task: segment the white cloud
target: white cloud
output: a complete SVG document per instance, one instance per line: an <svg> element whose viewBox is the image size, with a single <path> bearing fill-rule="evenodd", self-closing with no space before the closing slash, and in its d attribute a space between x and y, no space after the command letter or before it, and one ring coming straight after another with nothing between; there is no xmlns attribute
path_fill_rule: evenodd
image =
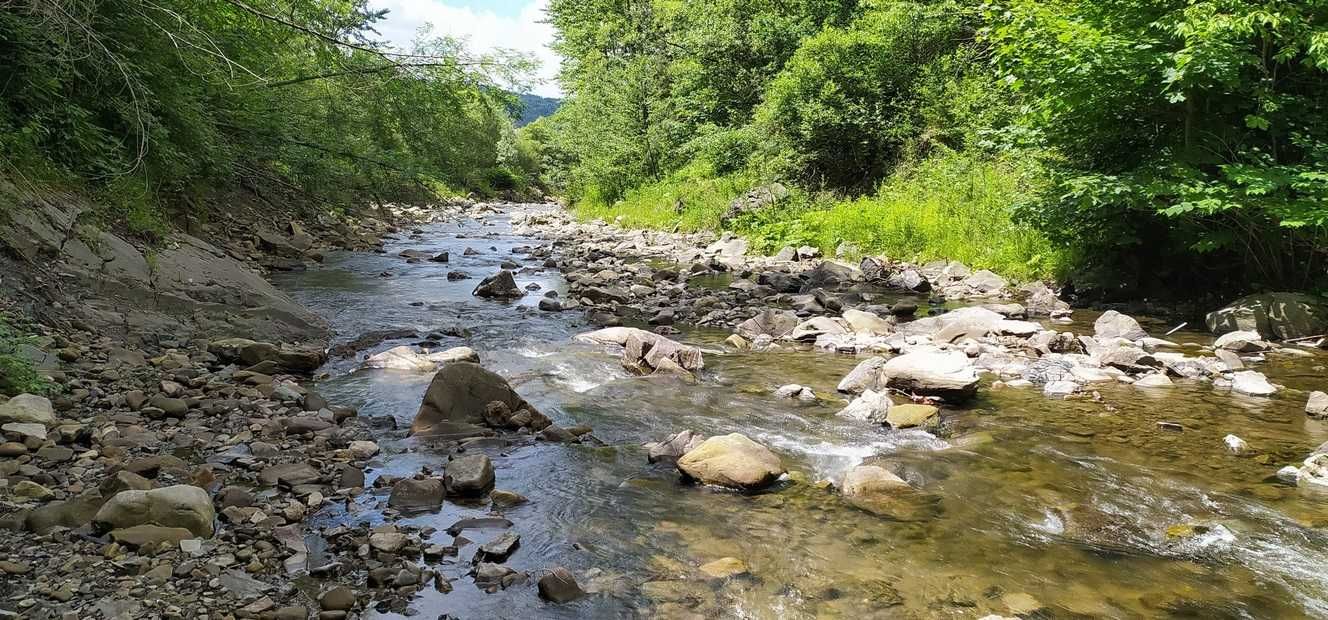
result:
<svg viewBox="0 0 1328 620"><path fill-rule="evenodd" d="M371 4L372 8L389 9L388 17L377 25L377 29L390 41L402 47L408 47L418 28L426 23L434 26L434 32L467 40L472 51L480 52L503 48L531 54L542 63L537 76L542 83L534 85L533 92L544 96L561 97L561 91L556 79L559 59L550 47L554 34L553 26L545 23L547 0L532 0L515 15L501 15L490 10L479 10L446 4L446 0L374 0Z"/></svg>

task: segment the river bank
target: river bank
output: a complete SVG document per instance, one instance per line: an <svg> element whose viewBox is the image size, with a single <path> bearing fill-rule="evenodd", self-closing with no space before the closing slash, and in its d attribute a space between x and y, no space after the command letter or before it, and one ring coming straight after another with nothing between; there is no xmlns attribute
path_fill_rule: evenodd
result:
<svg viewBox="0 0 1328 620"><path fill-rule="evenodd" d="M42 509L90 489L130 468L155 487L190 483L211 490L220 525L213 537L159 546L115 542L85 528L6 534L0 546L22 576L3 597L33 614L283 617L351 615L450 614L458 617L781 616L971 617L1052 613L1128 617L1192 611L1210 616L1321 614L1323 585L1314 569L1325 557L1323 501L1276 475L1280 466L1301 462L1328 434L1304 409L1325 359L1306 347L1235 353L1281 387L1270 396L1235 395L1218 384L1232 369L1208 369L1213 337L1189 330L1168 336L1175 347L1132 337L1111 352L1142 353L1123 363L1086 350L1080 338L1039 340L1043 325L1107 340L1097 313L1075 312L1043 296L1045 316L1026 300L1020 319L1009 286L950 265L854 267L803 256L750 257L731 239L632 231L576 221L549 207L510 207L450 212L386 238L381 252L328 251L319 267L272 274L276 289L329 323L341 352L315 371L255 373L235 349L204 341L137 365L108 340L68 345L65 385L88 394L55 404L62 420L5 478L35 483L53 494L6 505ZM433 377L433 367L360 369L366 358L405 346L396 360L466 347L569 438L508 430L460 442L407 435ZM689 429L704 437L739 433L768 448L787 473L755 494L684 484L671 458L649 463L650 443ZM915 382L887 404L844 382L879 355L907 354L927 345L959 352L984 377L962 403ZM704 367L649 375L617 345L575 337L617 323L642 326L699 351ZM874 505L848 495L845 475L865 465L888 472L909 488L906 499ZM487 456L498 492L485 499L452 492L453 457ZM540 599L538 581L561 565L588 595L560 606ZM514 275L505 300L471 295L480 279L506 269ZM908 424L897 414L911 400L942 405ZM100 592L114 584L129 590L118 606L97 610ZM1153 375L1172 379L1169 389L1134 385ZM1159 336L1170 327L1141 317L1138 328ZM1127 337L1135 325L1114 319L1103 326ZM942 311L965 320L959 327L925 316ZM402 511L405 488L427 500Z"/></svg>

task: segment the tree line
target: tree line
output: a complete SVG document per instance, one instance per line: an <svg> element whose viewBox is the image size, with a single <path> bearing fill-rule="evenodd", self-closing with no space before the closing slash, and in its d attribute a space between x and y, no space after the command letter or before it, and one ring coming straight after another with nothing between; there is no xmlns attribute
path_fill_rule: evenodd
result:
<svg viewBox="0 0 1328 620"><path fill-rule="evenodd" d="M969 228L970 244L1000 245L1008 238L1039 237L997 258L1028 275L1070 277L1140 292L1223 285L1243 288L1324 286L1328 237L1328 4L1317 0L1038 0L913 2L882 0L552 0L548 9L564 61L560 79L569 97L555 115L522 130L539 151L545 181L594 214L628 213L660 225L719 226L713 212L753 186L778 180L793 187L792 197L776 216L753 216L734 225L777 242L806 236L828 245L849 240L866 249L917 248L920 255L963 246L961 238L940 247L929 240L973 217L1004 220L997 229ZM909 209L877 206L940 196L924 215L931 224L908 224ZM963 206L982 201L980 212Z"/></svg>
<svg viewBox="0 0 1328 620"><path fill-rule="evenodd" d="M386 16L363 0L4 0L0 5L0 167L11 181L32 187L72 189L94 196L104 222L152 238L176 220L207 217L208 206L244 190L284 208L290 201L310 207L336 209L473 191L485 194L525 188L534 169L511 124L517 101L505 88L526 79L532 60L506 53L472 54L460 41L422 31L408 50L384 44L374 27Z"/></svg>

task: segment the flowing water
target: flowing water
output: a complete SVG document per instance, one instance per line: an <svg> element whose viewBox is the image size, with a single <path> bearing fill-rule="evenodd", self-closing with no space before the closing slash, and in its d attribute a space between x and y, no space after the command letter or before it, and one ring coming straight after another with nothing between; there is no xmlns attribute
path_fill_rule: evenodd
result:
<svg viewBox="0 0 1328 620"><path fill-rule="evenodd" d="M277 284L330 321L343 339L384 328L453 331L442 346L471 345L489 368L510 379L520 393L562 426L588 424L608 446L483 442L497 466L498 487L522 493L532 501L506 511L522 544L507 565L536 575L554 565L568 566L595 595L561 607L543 604L528 585L486 595L465 576L474 547L436 568L454 580L452 593L424 590L411 606L425 618L649 617L828 618L972 618L1015 611L1031 597L1040 604L1039 617L1116 617L1273 618L1328 617L1328 497L1310 495L1272 475L1282 464L1297 463L1328 438L1328 425L1305 418L1303 390L1324 388L1328 358L1274 358L1257 368L1288 388L1272 399L1240 398L1195 382L1160 391L1121 386L1099 387L1102 402L1051 400L1035 390L983 387L975 404L943 412L945 425L935 436L918 431L885 432L836 417L835 384L859 361L851 356L809 351L707 353L705 375L697 385L631 376L618 366L616 351L573 342L570 336L588 329L579 313L546 314L533 308L544 289L566 290L560 275L511 250L541 242L515 235L505 214L425 227L417 239L389 240L386 254L332 253L319 270L280 275ZM680 485L676 469L648 464L641 443L687 428L707 434L742 432L780 452L794 479L755 496ZM431 375L356 369L353 361L333 362L316 388L331 400L359 406L361 416L393 416L404 428L412 418ZM815 481L837 478L864 459L885 464L922 491L916 505L892 520L856 510ZM471 297L476 280L449 282L444 274L457 268L482 278L508 258L529 266L516 279L542 287L514 304ZM409 475L425 464L439 470L445 450L385 432L370 474ZM448 503L442 511L401 520L438 529L435 542L452 544L444 529L458 518L485 515L487 507ZM695 567L728 555L745 561L750 574L726 580L705 580ZM338 519L378 523L381 493L367 495ZM771 391L787 382L808 385L826 399L812 403L775 399ZM409 264L395 254L406 248L450 252L453 262ZM727 332L685 328L679 339L717 350ZM1247 440L1252 450L1236 456L1222 442L1229 432ZM1180 332L1170 337L1178 342L1211 343L1204 334ZM1083 314L1069 331L1091 332L1092 314ZM481 543L499 533L470 530L464 536ZM1160 428L1162 421L1182 424L1181 433ZM1155 335L1166 326L1144 322Z"/></svg>

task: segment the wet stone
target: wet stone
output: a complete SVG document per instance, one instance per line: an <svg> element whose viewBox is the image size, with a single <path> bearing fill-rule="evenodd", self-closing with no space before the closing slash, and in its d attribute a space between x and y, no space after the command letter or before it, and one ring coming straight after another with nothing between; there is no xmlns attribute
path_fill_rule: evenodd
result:
<svg viewBox="0 0 1328 620"><path fill-rule="evenodd" d="M539 579L538 592L541 598L554 603L566 603L583 597L585 593L579 585L571 572L564 567L556 567Z"/></svg>
<svg viewBox="0 0 1328 620"><path fill-rule="evenodd" d="M502 563L519 547L520 537L518 533L508 531L493 540L481 546L475 558L475 562L491 562Z"/></svg>

